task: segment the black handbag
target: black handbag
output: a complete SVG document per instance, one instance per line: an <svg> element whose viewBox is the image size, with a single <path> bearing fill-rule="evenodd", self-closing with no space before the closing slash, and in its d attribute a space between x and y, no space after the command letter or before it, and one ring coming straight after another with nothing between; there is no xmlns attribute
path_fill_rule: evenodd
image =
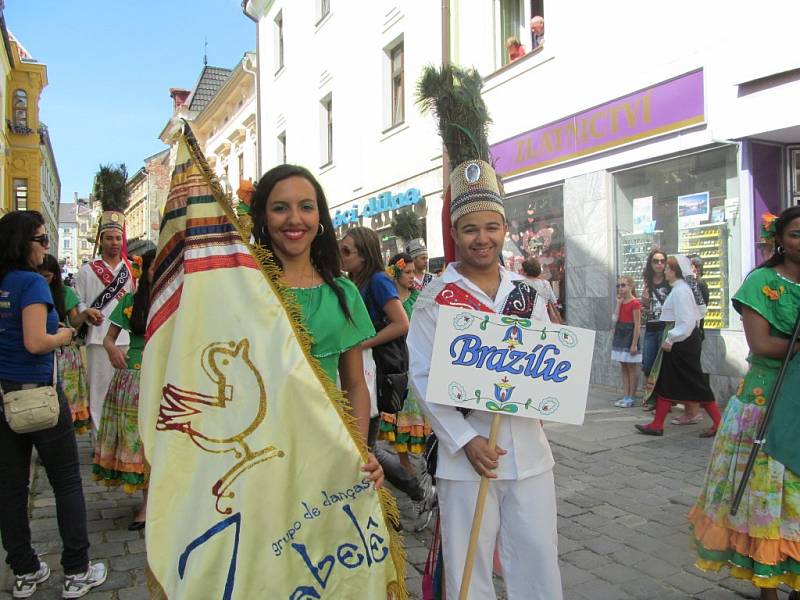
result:
<svg viewBox="0 0 800 600"><path fill-rule="evenodd" d="M408 382L409 356L405 336L401 336L383 344L372 348L372 352L376 367L376 384L377 406L379 411L391 414L395 414L402 410L408 390ZM382 308L375 305L372 293L372 279L368 285L367 301L374 309L370 314L376 333L389 325L389 320ZM372 316L373 312L382 316L376 318Z"/></svg>

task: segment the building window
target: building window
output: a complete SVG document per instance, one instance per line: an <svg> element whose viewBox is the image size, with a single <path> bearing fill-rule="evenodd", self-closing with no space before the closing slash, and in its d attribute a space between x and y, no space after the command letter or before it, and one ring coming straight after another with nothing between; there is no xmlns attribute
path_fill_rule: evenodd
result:
<svg viewBox="0 0 800 600"><path fill-rule="evenodd" d="M703 279L709 288L710 298L704 324L706 329L724 329L729 325L729 296L741 283L741 231L734 210L738 205L739 189L736 146L729 146L625 170L614 174L614 195L617 219L618 273L634 277L638 293L642 293L643 281L642 274L648 253L654 248L659 248L669 254L699 255L704 263Z"/></svg>
<svg viewBox="0 0 800 600"><path fill-rule="evenodd" d="M28 179L14 179L12 185L16 210L28 210Z"/></svg>
<svg viewBox="0 0 800 600"><path fill-rule="evenodd" d="M63 249L68 250L70 250L71 249L70 244L70 239L67 238L62 240L63 244Z"/></svg>
<svg viewBox="0 0 800 600"><path fill-rule="evenodd" d="M499 21L500 27L499 38L498 40L501 59L500 65L507 65L511 60L507 48L507 44L512 38L519 41L521 33L525 30L523 4L522 0L499 0L500 17Z"/></svg>
<svg viewBox="0 0 800 600"><path fill-rule="evenodd" d="M330 13L330 0L317 0L317 24Z"/></svg>
<svg viewBox="0 0 800 600"><path fill-rule="evenodd" d="M322 136L321 143L321 157L322 167L333 162L333 129L332 106L332 96L328 94L321 102L321 132Z"/></svg>
<svg viewBox="0 0 800 600"><path fill-rule="evenodd" d="M244 156L241 152L238 156L238 174L239 180L238 178L237 187L238 183L244 180Z"/></svg>
<svg viewBox="0 0 800 600"><path fill-rule="evenodd" d="M274 22L275 42L275 73L279 72L284 66L284 31L282 11L280 11L275 18Z"/></svg>
<svg viewBox="0 0 800 600"><path fill-rule="evenodd" d="M28 102L27 91L20 89L14 90L13 99L13 115L14 125L23 128L28 128Z"/></svg>
<svg viewBox="0 0 800 600"><path fill-rule="evenodd" d="M286 131L282 131L277 137L277 152L278 164L286 164Z"/></svg>
<svg viewBox="0 0 800 600"><path fill-rule="evenodd" d="M391 84L390 88L391 100L391 126L395 126L404 122L404 44L401 42L392 48L389 53L391 72Z"/></svg>

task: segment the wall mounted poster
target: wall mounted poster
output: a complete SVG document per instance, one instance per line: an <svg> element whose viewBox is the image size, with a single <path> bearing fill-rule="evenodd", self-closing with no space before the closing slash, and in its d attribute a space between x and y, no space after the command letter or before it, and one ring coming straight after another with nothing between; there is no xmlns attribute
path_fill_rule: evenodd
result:
<svg viewBox="0 0 800 600"><path fill-rule="evenodd" d="M652 196L646 196L648 197L634 198L632 202L632 233L637 234L645 233L652 220Z"/></svg>
<svg viewBox="0 0 800 600"><path fill-rule="evenodd" d="M679 196L677 198L679 227L681 228L692 225L696 225L709 220L709 191Z"/></svg>
<svg viewBox="0 0 800 600"><path fill-rule="evenodd" d="M463 308L440 306L427 393L427 402L516 416L575 424L583 424L594 345L594 331L498 314L467 310Z"/></svg>

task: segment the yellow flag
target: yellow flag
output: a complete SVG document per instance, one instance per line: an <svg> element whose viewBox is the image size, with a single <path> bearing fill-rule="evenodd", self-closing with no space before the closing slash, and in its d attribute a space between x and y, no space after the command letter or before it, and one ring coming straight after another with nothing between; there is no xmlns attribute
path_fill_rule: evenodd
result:
<svg viewBox="0 0 800 600"><path fill-rule="evenodd" d="M156 598L272 600L405 598L403 548L386 517L396 517L397 507L388 491L375 492L361 471L367 450L346 407L346 401L308 353L309 339L300 322L298 308L276 287L276 269L265 250L249 245L187 126L180 144L161 229L140 390L139 425L150 472L146 544L151 590Z"/></svg>

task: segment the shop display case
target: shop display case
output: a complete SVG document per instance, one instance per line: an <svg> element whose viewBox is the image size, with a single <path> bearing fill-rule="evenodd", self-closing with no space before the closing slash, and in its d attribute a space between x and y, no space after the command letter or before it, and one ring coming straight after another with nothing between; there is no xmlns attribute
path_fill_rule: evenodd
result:
<svg viewBox="0 0 800 600"><path fill-rule="evenodd" d="M653 248L661 247L662 231L658 230L651 233L629 234L624 234L621 236L622 248L622 261L620 275L631 276L635 283L637 296L641 297L643 290L643 279L642 275L648 255Z"/></svg>
<svg viewBox="0 0 800 600"><path fill-rule="evenodd" d="M721 329L728 326L728 306L726 276L728 272L727 249L728 240L726 223L722 222L684 227L679 231L679 252L686 255L697 254L702 258L704 265L703 279L709 287L709 297L708 310L705 317L704 324L705 329Z"/></svg>

